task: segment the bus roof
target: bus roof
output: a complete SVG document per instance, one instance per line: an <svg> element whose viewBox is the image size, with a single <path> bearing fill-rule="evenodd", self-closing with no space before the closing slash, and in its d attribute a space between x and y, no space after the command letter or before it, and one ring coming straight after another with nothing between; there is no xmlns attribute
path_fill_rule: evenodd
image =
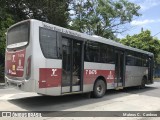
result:
<svg viewBox="0 0 160 120"><path fill-rule="evenodd" d="M147 54L150 56L153 56L153 53L142 50L128 46L122 44L118 42L116 42L112 40L104 38L99 36L93 35L93 36L85 34L86 33L82 33L72 30L61 27L51 24L37 20L33 19L28 19L30 20L25 20L17 23L11 26L10 28L13 27L18 24L29 21L34 22L41 22L43 26L43 27L53 30L64 33L74 36L82 38L85 40L95 41L98 42L114 46L119 48L123 48L125 50L129 50L142 53Z"/></svg>

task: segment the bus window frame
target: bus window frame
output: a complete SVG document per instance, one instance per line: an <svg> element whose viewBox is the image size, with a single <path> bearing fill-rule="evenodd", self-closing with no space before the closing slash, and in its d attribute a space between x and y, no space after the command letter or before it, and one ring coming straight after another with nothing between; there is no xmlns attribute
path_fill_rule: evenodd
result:
<svg viewBox="0 0 160 120"><path fill-rule="evenodd" d="M147 54L142 53L140 52L128 50L126 50L126 57L125 55L126 59L126 62L125 60L126 64L124 65L128 66L132 66L141 67L148 67L147 62L146 65L144 65L143 60L148 60L149 57L151 57ZM133 64L127 64L127 59L129 52L134 59L134 66ZM141 65L137 65L135 62L136 62L135 57L137 59L141 59ZM141 55L139 58L137 55L137 54Z"/></svg>
<svg viewBox="0 0 160 120"><path fill-rule="evenodd" d="M7 30L6 40L6 48L8 51L12 51L19 50L26 48L29 44L30 43L31 35L30 37L31 33L30 34L31 30L31 22L29 19L28 21L24 21L14 25ZM26 45L19 47L13 48L9 48L7 47L8 45L8 34L11 29L22 24L24 24L27 23L28 25L28 41Z"/></svg>
<svg viewBox="0 0 160 120"><path fill-rule="evenodd" d="M115 46L109 44L103 43L96 41L87 40L85 43L85 44L84 48L85 47L84 49L86 50L87 44L86 45L87 42L91 42L90 45L93 41L93 43L97 43L98 45L99 51L99 55L98 53L99 57L98 59L100 60L96 61L90 61L86 60L85 56L86 58L86 53L84 53L84 61L88 62L97 63L110 64L115 64ZM104 63L101 57L102 53L101 55L102 46L106 46L104 47L107 48L107 53L108 55L108 51L111 50L112 50L112 55L113 53L112 57L109 58L112 58L112 62L108 62L108 60L109 56L105 62Z"/></svg>
<svg viewBox="0 0 160 120"><path fill-rule="evenodd" d="M58 43L59 39L57 38L59 38L58 33L57 31L49 29L39 26L39 33L38 31L39 35L39 43L43 56L47 59L61 59L60 54L60 47ZM43 29L51 31L56 32L56 44L57 54L57 58L54 58L46 57L42 49L41 43L40 40L40 29Z"/></svg>

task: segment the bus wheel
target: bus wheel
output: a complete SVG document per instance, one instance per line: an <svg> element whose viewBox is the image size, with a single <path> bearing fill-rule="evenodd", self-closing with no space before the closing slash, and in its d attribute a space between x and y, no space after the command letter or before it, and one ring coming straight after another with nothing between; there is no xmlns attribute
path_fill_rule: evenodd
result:
<svg viewBox="0 0 160 120"><path fill-rule="evenodd" d="M106 91L106 86L104 81L102 80L97 80L94 86L93 91L93 96L97 98L99 98L103 97Z"/></svg>
<svg viewBox="0 0 160 120"><path fill-rule="evenodd" d="M145 88L146 78L144 76L143 79L142 79L140 88L142 89Z"/></svg>

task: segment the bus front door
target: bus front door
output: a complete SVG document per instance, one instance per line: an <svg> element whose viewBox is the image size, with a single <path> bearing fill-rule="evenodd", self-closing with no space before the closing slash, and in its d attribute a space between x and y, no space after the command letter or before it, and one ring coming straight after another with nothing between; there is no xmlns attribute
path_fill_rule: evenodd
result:
<svg viewBox="0 0 160 120"><path fill-rule="evenodd" d="M81 91L82 81L82 77L81 72L82 74L82 67L80 66L84 66L82 64L82 42L77 40L73 40L69 38L63 38L62 41L62 94L64 93L77 92Z"/></svg>
<svg viewBox="0 0 160 120"><path fill-rule="evenodd" d="M123 51L118 50L116 51L115 52L115 87L116 89L120 89L123 88L124 84L124 82L125 76L124 78L125 72L124 74L125 70L125 56Z"/></svg>

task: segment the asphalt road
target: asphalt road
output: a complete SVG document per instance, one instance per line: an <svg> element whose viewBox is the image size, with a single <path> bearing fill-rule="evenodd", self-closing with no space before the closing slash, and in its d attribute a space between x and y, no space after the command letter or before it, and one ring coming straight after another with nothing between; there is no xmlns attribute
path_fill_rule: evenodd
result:
<svg viewBox="0 0 160 120"><path fill-rule="evenodd" d="M156 82L152 85L148 85L145 89L138 89L137 87L127 88L119 91L113 90L108 90L103 98L98 99L92 98L88 98L84 95L72 95L55 97L53 96L42 96L38 95L35 93L31 93L23 92L13 88L1 89L0 90L0 111L49 111L45 114L49 114L47 115L54 113L51 111L73 111L69 113L66 114L73 114L77 113L75 111L160 111L160 82ZM108 119L131 120L135 119L137 120L142 119L140 120L146 119L150 120L151 118L138 117L118 117L113 117ZM61 117L57 117L53 119L63 120L65 117L65 115L60 113L60 115ZM97 118L93 117L89 117L89 119L107 119L99 117ZM67 117L67 119L83 119L82 117L74 118ZM52 119L54 118L47 117L45 118L40 118L43 119ZM157 118L152 118L153 119L159 119ZM5 119L8 120L8 118ZM89 112L87 113L90 114Z"/></svg>

